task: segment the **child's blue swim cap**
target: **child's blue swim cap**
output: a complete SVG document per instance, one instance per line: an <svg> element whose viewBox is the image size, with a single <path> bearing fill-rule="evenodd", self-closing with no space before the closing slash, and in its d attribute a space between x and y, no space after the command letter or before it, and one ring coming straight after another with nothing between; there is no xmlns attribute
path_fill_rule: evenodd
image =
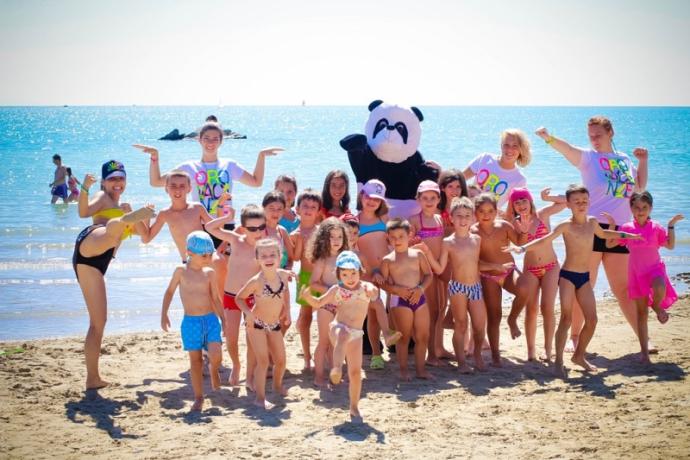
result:
<svg viewBox="0 0 690 460"><path fill-rule="evenodd" d="M201 255L213 253L215 249L213 242L210 236L206 232L198 230L200 231L194 231L189 234L186 241L187 246L187 250L192 253Z"/></svg>
<svg viewBox="0 0 690 460"><path fill-rule="evenodd" d="M347 250L342 252L337 256L335 264L337 268L346 269L350 269L361 270L361 263L357 255L352 251Z"/></svg>

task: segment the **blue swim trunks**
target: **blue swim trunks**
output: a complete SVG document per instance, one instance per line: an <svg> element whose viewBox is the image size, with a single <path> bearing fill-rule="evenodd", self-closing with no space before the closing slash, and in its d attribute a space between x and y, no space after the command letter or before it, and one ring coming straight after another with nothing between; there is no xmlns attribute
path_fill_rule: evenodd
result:
<svg viewBox="0 0 690 460"><path fill-rule="evenodd" d="M184 351L193 351L208 350L208 343L215 342L221 343L221 326L217 316L213 313L199 316L184 315L181 326L181 333Z"/></svg>
<svg viewBox="0 0 690 460"><path fill-rule="evenodd" d="M66 184L61 184L52 188L51 193L52 196L57 196L63 199L67 199L68 195L68 188Z"/></svg>

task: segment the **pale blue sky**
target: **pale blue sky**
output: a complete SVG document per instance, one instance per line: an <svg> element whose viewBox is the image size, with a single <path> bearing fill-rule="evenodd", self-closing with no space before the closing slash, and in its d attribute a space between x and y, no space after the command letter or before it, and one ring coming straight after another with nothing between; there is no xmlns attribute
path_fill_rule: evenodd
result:
<svg viewBox="0 0 690 460"><path fill-rule="evenodd" d="M376 98L420 105L690 105L690 1L544 1L442 1L438 0L306 1L35 1L0 0L0 63L0 105L130 105L171 105L300 104L303 99L309 104L363 105Z"/></svg>

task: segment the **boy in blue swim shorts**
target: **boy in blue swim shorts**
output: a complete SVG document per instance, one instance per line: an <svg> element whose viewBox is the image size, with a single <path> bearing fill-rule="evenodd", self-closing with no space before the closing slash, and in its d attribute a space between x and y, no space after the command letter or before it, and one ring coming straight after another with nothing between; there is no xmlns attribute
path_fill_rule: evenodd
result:
<svg viewBox="0 0 690 460"><path fill-rule="evenodd" d="M202 367L203 363L202 350L207 350L211 380L211 386L213 390L220 388L219 368L222 360L221 337L222 326L218 319L223 317L223 310L217 288L216 273L210 266L214 246L211 237L203 231L192 231L186 239L187 253L187 263L177 266L164 296L161 317L161 328L167 332L171 325L168 314L171 301L178 287L184 310L184 316L181 327L181 333L184 351L189 352L191 381L195 399L191 411L201 411L203 404L203 382Z"/></svg>

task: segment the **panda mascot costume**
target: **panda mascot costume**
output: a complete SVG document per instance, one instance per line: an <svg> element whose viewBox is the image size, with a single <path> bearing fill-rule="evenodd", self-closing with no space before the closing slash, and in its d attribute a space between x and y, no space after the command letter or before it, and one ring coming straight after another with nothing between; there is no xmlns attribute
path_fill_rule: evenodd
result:
<svg viewBox="0 0 690 460"><path fill-rule="evenodd" d="M439 171L427 164L418 150L421 134L420 122L424 119L421 111L415 107L404 107L385 103L378 99L369 105L370 114L365 127L365 134L351 134L340 141L341 147L347 151L349 162L357 182L358 192L369 179L379 179L386 185L386 200L390 208L389 216L406 218L420 212L420 208L416 201L416 193L419 183L424 180L438 181Z"/></svg>

